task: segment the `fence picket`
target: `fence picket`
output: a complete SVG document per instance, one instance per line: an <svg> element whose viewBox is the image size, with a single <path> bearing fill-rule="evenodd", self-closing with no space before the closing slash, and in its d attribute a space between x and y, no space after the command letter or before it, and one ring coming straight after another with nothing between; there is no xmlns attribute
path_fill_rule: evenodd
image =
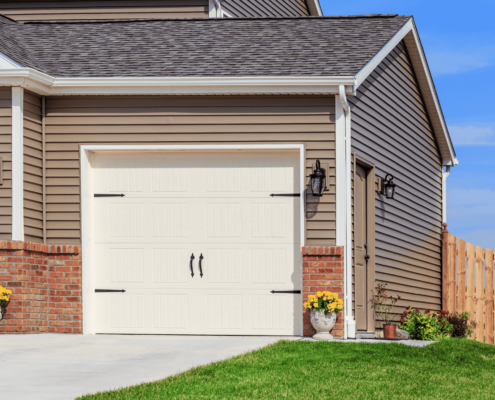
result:
<svg viewBox="0 0 495 400"><path fill-rule="evenodd" d="M470 314L470 318L473 319L475 318L474 287L475 285L474 279L475 263L475 250L474 245L470 243L466 243L467 264L466 271L466 309ZM476 331L473 336L474 338Z"/></svg>
<svg viewBox="0 0 495 400"><path fill-rule="evenodd" d="M476 297L475 302L476 316L475 316L477 324L475 332L476 334L477 341L484 342L484 301L485 297L484 290L484 249L477 246L476 249L475 262L476 260L476 285L475 289Z"/></svg>
<svg viewBox="0 0 495 400"><path fill-rule="evenodd" d="M457 312L462 312L466 310L466 301L465 297L466 293L466 250L465 243L462 239L458 239L458 291Z"/></svg>
<svg viewBox="0 0 495 400"><path fill-rule="evenodd" d="M450 312L455 312L456 306L457 287L456 278L456 237L448 233L448 256L445 257L448 263L447 270L448 268L448 283L447 288L448 292L447 297L447 304L443 308Z"/></svg>
<svg viewBox="0 0 495 400"><path fill-rule="evenodd" d="M493 344L493 331L494 327L493 304L493 298L494 294L493 283L493 251L487 248L485 251L485 317L485 343Z"/></svg>

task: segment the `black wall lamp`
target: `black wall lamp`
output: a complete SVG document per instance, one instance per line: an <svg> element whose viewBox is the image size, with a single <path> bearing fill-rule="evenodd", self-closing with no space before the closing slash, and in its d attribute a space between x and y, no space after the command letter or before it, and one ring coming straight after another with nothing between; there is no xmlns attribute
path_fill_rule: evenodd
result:
<svg viewBox="0 0 495 400"><path fill-rule="evenodd" d="M313 196L321 197L326 187L326 170L320 166L320 160L316 160L316 168L310 176L311 180L311 187Z"/></svg>
<svg viewBox="0 0 495 400"><path fill-rule="evenodd" d="M381 194L385 195L387 199L393 199L394 197L396 184L392 183L394 178L391 174L387 174L381 185Z"/></svg>

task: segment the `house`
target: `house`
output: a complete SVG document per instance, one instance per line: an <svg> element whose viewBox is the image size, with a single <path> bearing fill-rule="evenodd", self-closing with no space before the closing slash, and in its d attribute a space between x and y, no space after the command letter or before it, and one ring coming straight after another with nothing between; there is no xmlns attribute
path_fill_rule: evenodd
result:
<svg viewBox="0 0 495 400"><path fill-rule="evenodd" d="M0 327L1 331L97 333L281 335L311 334L302 309L302 297L321 288L339 292L346 304L334 334L354 338L357 332L373 332L382 323L373 315L369 301L376 280L388 283L389 292L401 295L398 313L409 305L438 311L441 306L441 224L445 217L445 180L457 161L415 24L412 16L378 15L307 18L318 10L316 1L274 1L262 4L307 4L303 15L267 17L240 14L242 2L231 0L212 11L216 17L170 18L167 12L160 19L102 19L97 8L69 15L79 20L44 20L46 13L69 14L41 1L35 11L17 1L0 20L0 91L2 176L0 218L1 243L0 284L16 289L16 297ZM313 195L310 176L319 164L325 171L326 184L322 196ZM396 185L394 198L382 194L392 181ZM127 8L109 16L127 13Z"/></svg>

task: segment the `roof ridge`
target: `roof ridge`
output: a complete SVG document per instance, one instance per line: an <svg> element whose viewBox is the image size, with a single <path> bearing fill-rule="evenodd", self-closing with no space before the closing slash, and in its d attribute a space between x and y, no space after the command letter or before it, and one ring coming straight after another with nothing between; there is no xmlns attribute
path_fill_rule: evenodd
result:
<svg viewBox="0 0 495 400"><path fill-rule="evenodd" d="M202 21L223 22L235 20L247 20L251 21L256 20L308 20L331 19L350 19L373 18L411 17L407 15L391 14L363 14L361 15L324 16L302 16L280 17L271 16L269 17L244 17L222 18L149 18L119 19L97 20L53 20L49 21L45 20L39 21L27 21L22 24L26 25L55 24L93 24L120 23L143 22L174 21Z"/></svg>

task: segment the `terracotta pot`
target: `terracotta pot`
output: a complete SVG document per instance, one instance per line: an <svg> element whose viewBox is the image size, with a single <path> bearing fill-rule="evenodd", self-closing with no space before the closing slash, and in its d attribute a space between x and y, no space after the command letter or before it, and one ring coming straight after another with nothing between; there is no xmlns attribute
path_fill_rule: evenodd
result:
<svg viewBox="0 0 495 400"><path fill-rule="evenodd" d="M384 338L387 339L395 339L396 335L396 325L383 325L384 333Z"/></svg>
<svg viewBox="0 0 495 400"><path fill-rule="evenodd" d="M324 311L318 311L312 310L310 313L310 320L313 326L317 332L313 337L314 339L319 340L332 340L333 336L329 333L333 328L335 324L336 320L336 313L334 312L327 314L324 313Z"/></svg>

